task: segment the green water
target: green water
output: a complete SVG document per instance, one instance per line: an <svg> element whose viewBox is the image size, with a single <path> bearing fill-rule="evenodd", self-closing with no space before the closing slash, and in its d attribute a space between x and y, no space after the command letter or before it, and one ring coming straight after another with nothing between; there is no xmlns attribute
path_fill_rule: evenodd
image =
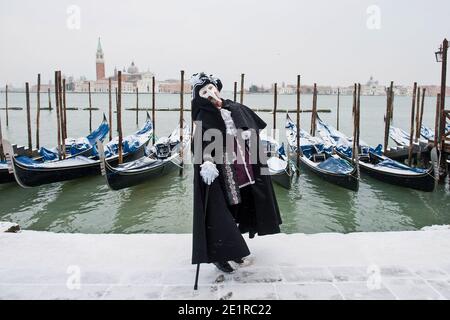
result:
<svg viewBox="0 0 450 320"><path fill-rule="evenodd" d="M14 221L27 229L60 232L105 233L191 233L192 207L192 169L188 166L182 178L175 173L135 187L116 192L108 190L103 177L92 177L30 189L23 189L14 184L0 185L0 221ZM281 230L287 233L296 233L413 230L435 224L450 224L450 193L448 180L432 194L389 185L362 175L359 192L355 193L327 183L307 172L302 172L291 190L287 191L275 185L275 189L284 222ZM384 129L383 118L385 103L385 97L362 97L361 128L361 138L370 144L382 143ZM25 111L10 111L10 125L5 129L5 113L3 109L0 113L4 135L14 143L26 144ZM55 111L41 111L41 145L52 147L56 144L56 128ZM68 111L68 132L71 137L84 136L88 130L88 111ZM394 125L408 129L411 97L396 97ZM156 134L161 136L170 133L176 124L178 112L157 112ZM336 123L336 96L318 96L319 108L329 108L333 112L320 115L324 120L332 124ZM351 97L341 97L341 131L351 134ZM93 105L102 110L93 112L93 127L101 121L102 111L106 112L108 103L106 95L93 95ZM247 95L244 102L250 106L269 107L272 102L272 95ZM427 97L423 122L428 126L433 127L435 99ZM177 107L179 99L177 95L157 95L157 107ZM135 113L127 110L123 115L124 133L136 131ZM87 94L68 94L68 106L83 107L87 105ZM279 96L279 108L294 107L295 96ZM24 94L9 95L10 106L24 106ZM136 99L133 95L124 95L124 107L133 107ZM308 130L311 114L303 114L302 126ZM302 105L308 108L311 104L311 96L302 96ZM142 95L139 100L142 106L150 104L150 96ZM271 126L271 113L260 113L261 117ZM277 118L278 127L283 128L285 115L280 113ZM33 125L36 111L34 95L31 96ZM4 94L0 94L0 106L4 107ZM140 125L145 120L145 113L140 112ZM42 96L42 106L47 104L46 95ZM284 129L280 134L280 139L284 140ZM189 104L189 95L184 99ZM189 113L185 115L189 122Z"/></svg>

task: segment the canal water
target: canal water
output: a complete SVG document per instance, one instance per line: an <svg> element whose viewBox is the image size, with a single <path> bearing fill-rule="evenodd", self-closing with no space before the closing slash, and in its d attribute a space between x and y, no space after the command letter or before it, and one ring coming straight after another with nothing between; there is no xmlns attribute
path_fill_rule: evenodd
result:
<svg viewBox="0 0 450 320"><path fill-rule="evenodd" d="M192 225L192 169L187 167L182 177L175 173L132 188L110 192L103 177L92 177L30 189L22 189L17 184L0 185L0 221L18 222L25 229L78 233L190 233ZM448 181L431 194L390 185L370 178L363 174L358 193L349 191L323 181L308 172L301 172L292 189L288 191L274 185L283 220L282 231L288 233L347 232L370 231L415 230L434 224L450 224L450 193ZM384 131L385 96L361 97L361 139L372 145L382 143ZM88 106L88 96L84 94L67 94L68 107L79 107L78 111L67 111L68 125L68 135L74 137L85 136L89 129L89 112L81 109ZM26 144L26 115L24 110L9 112L9 127L5 126L5 110L0 111L3 133L12 143ZM41 145L51 147L56 146L56 111L41 111ZM394 125L409 131L411 97L395 97ZM178 112L158 111L156 117L156 135L161 136L169 134L177 124ZM352 134L351 106L353 97L341 96L340 129L348 135ZM331 113L319 114L326 121L335 126L337 96L318 96L318 108L331 109ZM92 105L101 109L93 112L93 128L101 122L103 112L107 113L108 99L107 94L92 94ZM244 103L252 107L268 108L272 106L273 97L268 94L245 95ZM427 97L425 103L424 124L430 127L434 126L436 98ZM175 108L179 106L179 95L159 94L155 97L157 106ZM135 112L124 110L123 121L124 134L136 131ZM295 109L296 99L295 95L280 95L278 101L279 108ZM9 106L25 107L25 98L23 93L9 93ZM135 94L123 96L123 107L135 107ZM151 105L151 95L141 93L139 100L141 108ZM33 129L35 133L36 94L31 94ZM310 109L312 101L311 95L302 95L302 107ZM303 113L301 126L309 130L310 113ZM272 127L272 113L260 112L261 117ZM285 114L279 113L277 117L277 127L284 128ZM47 94L41 94L41 103L43 107L48 105ZM145 112L139 112L139 121L141 126L145 119ZM283 128L278 136L280 141L285 141L285 133ZM3 92L0 96L0 107L4 107L5 96ZM191 96L185 95L185 104L189 106ZM188 111L185 118L190 121Z"/></svg>

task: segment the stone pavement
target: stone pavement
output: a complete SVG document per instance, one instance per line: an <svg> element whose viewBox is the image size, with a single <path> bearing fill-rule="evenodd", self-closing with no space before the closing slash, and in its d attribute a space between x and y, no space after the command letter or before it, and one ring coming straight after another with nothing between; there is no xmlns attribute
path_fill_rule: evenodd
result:
<svg viewBox="0 0 450 320"><path fill-rule="evenodd" d="M251 300L268 299L450 299L450 230L339 235L335 234L305 235L281 235L259 238L249 242L252 253L248 266L241 267L232 275L223 274L210 265L201 265L199 290L194 293L193 286L195 267L189 264L191 235L67 235L27 231L16 234L0 234L0 299L247 299Z"/></svg>
<svg viewBox="0 0 450 320"><path fill-rule="evenodd" d="M411 269L400 266L391 266L381 267L380 283L376 276L371 280L366 267L342 266L325 268L303 267L244 267L232 275L224 275L209 267L203 267L198 291L194 291L192 283L195 268L173 269L163 273L150 270L133 273L104 273L100 274L87 272L82 275L84 279L79 288L68 285L66 279L49 278L45 275L36 274L29 282L22 278L9 274L4 270L0 271L1 280L0 287L0 299L174 299L178 300L191 299L233 299L256 300L262 299L329 300L355 299L359 300L428 299L450 299L450 274L438 268L427 268ZM179 281L180 276L185 277L186 281Z"/></svg>

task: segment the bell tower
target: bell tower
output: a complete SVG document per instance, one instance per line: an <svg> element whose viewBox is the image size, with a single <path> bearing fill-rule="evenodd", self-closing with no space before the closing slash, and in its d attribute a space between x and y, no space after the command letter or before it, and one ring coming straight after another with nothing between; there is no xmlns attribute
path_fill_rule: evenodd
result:
<svg viewBox="0 0 450 320"><path fill-rule="evenodd" d="M98 40L98 45L96 55L96 79L99 80L105 79L105 70L104 55L101 44L100 37Z"/></svg>

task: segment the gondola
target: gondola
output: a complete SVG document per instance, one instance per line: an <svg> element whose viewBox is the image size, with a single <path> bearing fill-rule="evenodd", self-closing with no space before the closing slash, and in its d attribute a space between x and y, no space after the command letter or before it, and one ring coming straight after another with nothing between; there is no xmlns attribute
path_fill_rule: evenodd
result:
<svg viewBox="0 0 450 320"><path fill-rule="evenodd" d="M396 146L391 147L383 151L384 155L394 160L399 161L403 161L408 159L409 155L410 135L402 129L395 127L390 127L389 131L389 135L391 139L395 142ZM429 159L429 154L432 147L431 141L429 139L431 131L429 128L422 126L421 129L421 139L417 142L413 141L412 149L412 153L417 156L419 153L423 159Z"/></svg>
<svg viewBox="0 0 450 320"><path fill-rule="evenodd" d="M399 146L409 146L410 144L410 134L400 128L391 126L389 130L389 135L392 140ZM428 136L430 131L428 128L422 127L420 139L416 142L417 141L413 141L413 145L420 148L420 150L423 150L427 148L428 144L428 139L422 135L422 131L427 133Z"/></svg>
<svg viewBox="0 0 450 320"><path fill-rule="evenodd" d="M350 161L332 153L332 147L327 145L323 140L317 137L313 137L303 130L300 130L300 149L301 147L300 159L301 165L309 170L321 178L329 182L353 191L357 191L359 187L359 172L358 167L353 165ZM287 116L286 125L286 132L287 138L291 151L298 152L296 141L297 130L296 126L288 114Z"/></svg>
<svg viewBox="0 0 450 320"><path fill-rule="evenodd" d="M17 183L24 188L33 187L56 182L66 181L88 176L97 175L101 173L100 166L100 160L96 148L92 152L91 156L78 155L61 160L41 162L27 157L19 156L10 156L11 163ZM145 148L150 138L153 131L151 119L147 113L147 119L143 128L134 134L124 138L122 144L124 161L131 161L139 158L144 155ZM114 165L118 162L118 139L117 137L106 145L106 158L108 162ZM10 155L14 155L10 143L5 140L5 149Z"/></svg>
<svg viewBox="0 0 450 320"><path fill-rule="evenodd" d="M8 166L6 162L7 161L0 161L0 184L10 183L15 181L14 175L11 173L9 173Z"/></svg>
<svg viewBox="0 0 450 320"><path fill-rule="evenodd" d="M265 135L260 135L263 147L266 151L269 157L267 163L272 181L286 189L291 189L293 176L295 169L290 161L288 156L285 151L284 142L280 147L277 141Z"/></svg>
<svg viewBox="0 0 450 320"><path fill-rule="evenodd" d="M109 188L113 190L119 190L137 185L158 177L163 176L179 168L182 164L182 160L180 154L180 148L183 147L183 152L187 151L190 139L190 130L184 121L183 126L183 143L180 142L180 128L175 129L169 137L165 137L158 139L154 146L148 149L148 155L127 163L121 164L115 166L107 161L104 154L103 146L99 141L98 146L101 161L102 173L106 178Z"/></svg>
<svg viewBox="0 0 450 320"><path fill-rule="evenodd" d="M109 126L106 117L104 113L102 122L97 129L96 129L86 137L76 138L65 138L65 150L66 158L78 156L90 156L96 154L96 147L95 145L97 140L103 141L107 135L109 131ZM59 156L57 148L49 149L41 147L39 152L41 159L36 159L34 160L50 161L57 160Z"/></svg>
<svg viewBox="0 0 450 320"><path fill-rule="evenodd" d="M410 141L410 135L402 129L394 127L390 127L390 138L395 142L397 146L391 147L384 151L384 155L392 159L399 161L403 161L408 158ZM428 127L422 125L420 132L420 137L419 141L413 141L412 150L414 155L421 154L421 157L427 162L430 158L430 152L434 145L434 130ZM445 132L449 132L450 128L448 124Z"/></svg>
<svg viewBox="0 0 450 320"><path fill-rule="evenodd" d="M421 137L426 140L430 142L434 142L435 137L435 133L433 129L430 128L425 126L421 126ZM447 135L450 131L450 124L446 124L446 128L445 131Z"/></svg>
<svg viewBox="0 0 450 320"><path fill-rule="evenodd" d="M376 148L372 148L362 142L359 148L359 164L361 171L378 180L395 185L401 186L428 192L432 192L435 187L435 178L433 166L427 169L415 168L407 166L399 162L393 160L387 157L382 154L382 146L380 145ZM351 140L331 126L318 119L317 126L319 134L325 139L332 142L337 154L349 160L352 156L352 144Z"/></svg>
<svg viewBox="0 0 450 320"><path fill-rule="evenodd" d="M73 138L67 138L65 141L65 150L66 158L70 158L78 156L91 156L95 150L95 141L99 140L103 141L109 130L109 125L104 114L102 122L97 129L87 136L75 139ZM39 150L39 156L31 159L34 163L38 163L51 162L57 160L59 156L57 148L49 149L42 147ZM7 162L6 161L0 162L0 184L14 182L15 178L13 173L9 171Z"/></svg>

